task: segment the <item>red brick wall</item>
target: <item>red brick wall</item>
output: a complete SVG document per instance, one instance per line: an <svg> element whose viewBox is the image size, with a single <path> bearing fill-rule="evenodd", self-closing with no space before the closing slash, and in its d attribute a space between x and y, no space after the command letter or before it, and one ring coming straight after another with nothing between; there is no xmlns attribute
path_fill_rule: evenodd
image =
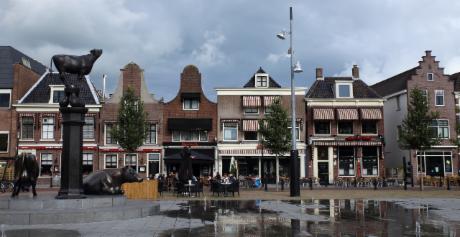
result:
<svg viewBox="0 0 460 237"><path fill-rule="evenodd" d="M207 99L203 92L201 85L201 75L197 68L192 65L187 65L184 69L181 75L180 87L178 93L174 99L164 104L163 119L163 142L171 142L171 132L167 130L167 122L168 118L212 118L212 131L208 131L208 142L214 142L217 135L217 104ZM199 110L183 110L182 100L180 95L184 92L200 93L200 99Z"/></svg>

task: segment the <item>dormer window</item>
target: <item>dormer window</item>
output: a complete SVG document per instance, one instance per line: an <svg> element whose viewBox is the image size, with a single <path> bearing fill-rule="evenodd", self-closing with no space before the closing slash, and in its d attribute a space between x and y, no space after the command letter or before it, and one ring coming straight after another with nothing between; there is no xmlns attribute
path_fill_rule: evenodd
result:
<svg viewBox="0 0 460 237"><path fill-rule="evenodd" d="M23 65L28 68L31 69L30 61L26 58L24 57L23 56L21 60Z"/></svg>
<svg viewBox="0 0 460 237"><path fill-rule="evenodd" d="M336 86L336 94L337 98L353 98L352 84L350 83L337 83Z"/></svg>
<svg viewBox="0 0 460 237"><path fill-rule="evenodd" d="M199 108L199 99L195 98L190 98L188 99L184 99L183 102L183 109L186 110L198 110Z"/></svg>
<svg viewBox="0 0 460 237"><path fill-rule="evenodd" d="M255 87L258 88L267 88L268 86L268 78L269 78L268 74L256 74L255 77Z"/></svg>
<svg viewBox="0 0 460 237"><path fill-rule="evenodd" d="M56 104L60 102L65 96L64 89L64 85L50 85L50 99L49 103Z"/></svg>

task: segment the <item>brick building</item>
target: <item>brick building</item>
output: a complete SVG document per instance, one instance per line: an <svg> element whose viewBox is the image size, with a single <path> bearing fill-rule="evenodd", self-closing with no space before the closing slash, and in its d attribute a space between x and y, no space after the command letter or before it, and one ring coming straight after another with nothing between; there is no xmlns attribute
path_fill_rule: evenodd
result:
<svg viewBox="0 0 460 237"><path fill-rule="evenodd" d="M316 68L316 80L309 90L306 96L307 132L312 158L308 163L310 177L319 178L320 183L325 184L332 183L338 178L373 177L384 176L383 147L382 139L384 134L383 111L383 99L359 77L359 68L355 65L352 70L352 77L324 77L322 68Z"/></svg>
<svg viewBox="0 0 460 237"><path fill-rule="evenodd" d="M14 48L10 46L0 46L0 118L2 119L2 123L0 123L0 168L3 168L6 163L6 160L15 157L17 150L18 118L17 114L13 106L40 77L46 70L45 66Z"/></svg>
<svg viewBox="0 0 460 237"><path fill-rule="evenodd" d="M110 98L102 102L103 106L100 118L100 124L101 128L98 142L99 146L99 159L96 169L115 168L120 168L124 166L130 166L144 177L152 176L164 169L160 161L162 156L162 148L161 146L163 129L162 122L162 112L163 108L162 103L157 100L149 92L144 77L143 70L136 63L129 63L122 69L116 90ZM122 149L112 137L110 133L111 128L116 125L118 114L119 104L124 92L129 88L133 88L136 96L138 96L144 104L144 109L148 114L147 118L148 124L147 138L142 146L134 153L128 153Z"/></svg>
<svg viewBox="0 0 460 237"><path fill-rule="evenodd" d="M260 134L258 134L259 125L259 121L264 118L265 114L270 113L269 107L275 99L279 99L283 107L287 109L290 115L290 104L291 92L290 88L283 88L261 68L249 79L249 81L241 88L217 88L218 114L218 152L217 169L221 174L225 173L229 173L232 159L236 161L239 176L248 176L257 175L261 178L264 174L268 174L269 183L278 183L280 176L289 176L289 160L290 154L280 157L276 157L267 150L264 150L259 144ZM306 146L305 127L305 108L304 99L306 88L296 88L295 93L296 97L297 133L298 134L296 147L299 151L300 160L300 176L305 177L305 150Z"/></svg>
<svg viewBox="0 0 460 237"><path fill-rule="evenodd" d="M410 160L413 165L413 173L418 177L427 175L430 176L447 176L456 174L458 167L458 158L456 140L457 136L456 127L456 108L454 96L454 81L444 74L444 68L439 67L439 61L435 61L435 56L432 56L431 51L426 51L426 53L419 62L417 66L399 74L382 81L371 87L386 99L384 107L385 127L385 135L387 144L385 152L387 162L386 166L391 169L390 175L397 175L402 167L402 157L404 156ZM414 88L420 89L427 95L429 107L431 111L435 111L439 113L439 119L432 121L432 127L433 131L441 139L441 143L422 152L418 152L400 149L398 142L398 131L400 131L402 122L406 116L409 102L409 95Z"/></svg>
<svg viewBox="0 0 460 237"><path fill-rule="evenodd" d="M57 73L52 73L46 72L40 78L17 103L13 105L18 114L18 151L36 155L40 165L39 183L41 184L49 182L52 175L59 175L60 169L62 146L62 116L59 110L59 102L64 95L64 86ZM97 160L99 121L99 114L101 107L96 91L88 76L81 80L75 75L66 75L66 80L70 83L80 88L80 98L84 102L88 112L85 116L85 124L83 128L83 173L88 174L98 168L93 161Z"/></svg>
<svg viewBox="0 0 460 237"><path fill-rule="evenodd" d="M193 172L195 176L205 175L211 175L216 168L214 164L216 158L217 116L217 104L207 99L202 90L201 75L197 67L191 65L186 66L181 74L179 90L175 98L164 104L163 113L163 142L165 171L169 173L173 171L178 171L180 164L181 155L180 154L184 146L191 147L193 162Z"/></svg>

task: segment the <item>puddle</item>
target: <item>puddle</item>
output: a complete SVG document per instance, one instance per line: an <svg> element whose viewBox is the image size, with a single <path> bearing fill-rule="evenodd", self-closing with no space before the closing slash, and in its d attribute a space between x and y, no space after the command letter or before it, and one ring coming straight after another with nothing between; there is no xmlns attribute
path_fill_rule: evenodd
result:
<svg viewBox="0 0 460 237"><path fill-rule="evenodd" d="M46 229L19 229L15 230L8 230L1 233L1 236L10 237L65 237L74 237L81 236L78 231L70 230L66 230Z"/></svg>
<svg viewBox="0 0 460 237"><path fill-rule="evenodd" d="M390 201L358 200L332 200L278 201L262 201L258 200L242 201L225 200L192 201L179 204L177 209L162 212L162 214L171 217L176 217L199 220L205 226L195 227L190 223L189 228L180 228L163 232L158 235L162 237L173 236L177 237L188 236L277 236L350 236L456 236L456 233L460 233L460 222L446 221L430 212L435 208L414 205L405 207L399 203Z"/></svg>

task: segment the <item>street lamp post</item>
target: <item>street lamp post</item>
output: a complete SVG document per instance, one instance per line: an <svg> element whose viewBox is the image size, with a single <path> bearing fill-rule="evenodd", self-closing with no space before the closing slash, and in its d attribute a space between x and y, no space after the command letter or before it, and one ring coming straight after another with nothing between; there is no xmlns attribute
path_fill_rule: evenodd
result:
<svg viewBox="0 0 460 237"><path fill-rule="evenodd" d="M296 110L295 101L294 74L302 72L299 61L293 67L293 59L294 51L292 45L293 33L292 26L293 18L292 7L290 7L290 27L289 32L283 31L276 36L284 41L286 34L289 34L290 47L288 52L290 56L290 69L291 91L291 141L290 164L290 196L300 196L300 185L299 178L300 174L299 165L298 152L296 148L296 115L295 108Z"/></svg>

